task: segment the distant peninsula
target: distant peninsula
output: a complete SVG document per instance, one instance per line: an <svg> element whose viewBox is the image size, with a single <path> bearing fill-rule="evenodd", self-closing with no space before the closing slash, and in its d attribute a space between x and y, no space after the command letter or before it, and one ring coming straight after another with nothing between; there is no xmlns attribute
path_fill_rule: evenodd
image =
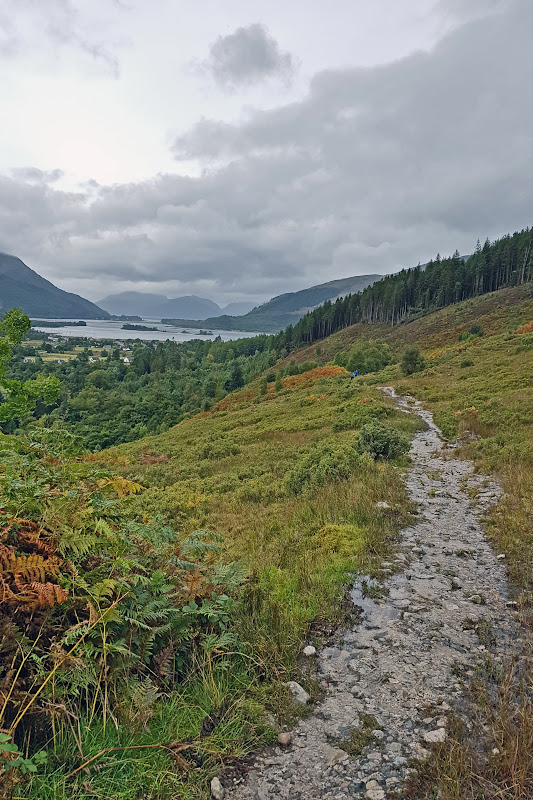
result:
<svg viewBox="0 0 533 800"><path fill-rule="evenodd" d="M70 327L83 327L87 325L86 321L81 320L76 322L67 321L37 320L31 320L32 328L37 326L47 328Z"/></svg>

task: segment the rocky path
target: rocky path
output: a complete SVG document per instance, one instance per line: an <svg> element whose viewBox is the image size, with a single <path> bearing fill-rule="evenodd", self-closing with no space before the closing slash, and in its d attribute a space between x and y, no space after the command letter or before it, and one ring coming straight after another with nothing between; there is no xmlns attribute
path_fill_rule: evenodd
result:
<svg viewBox="0 0 533 800"><path fill-rule="evenodd" d="M430 413L406 398L396 398L403 410L421 415L428 428L415 436L411 449L412 465L406 480L411 499L419 505L421 522L402 531L400 548L394 563L383 565L391 573L385 584L388 594L375 602L364 596L358 583L353 590L354 602L364 609L362 624L344 633L341 644L317 653L319 674L327 693L312 715L298 723L289 745L257 757L245 783L225 787L225 797L237 800L268 800L275 798L307 800L362 798L380 800L401 792L411 758L425 759L429 744L446 739L446 712L461 705L462 690L459 676L471 676L477 663L489 653L496 663L512 651L516 630L513 612L506 603L506 583L502 564L485 539L480 521L483 511L498 498L499 486L473 474L471 463L450 458ZM338 746L351 741L352 756ZM477 500L472 502L468 488L478 488Z"/></svg>

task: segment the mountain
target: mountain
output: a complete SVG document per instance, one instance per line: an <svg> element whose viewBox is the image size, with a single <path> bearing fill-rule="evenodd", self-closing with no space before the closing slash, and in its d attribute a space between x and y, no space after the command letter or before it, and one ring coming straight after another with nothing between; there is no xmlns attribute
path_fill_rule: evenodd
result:
<svg viewBox="0 0 533 800"><path fill-rule="evenodd" d="M35 272L17 257L0 252L0 314L14 307L19 307L31 317L56 319L62 318L109 319L108 312L78 295L61 290Z"/></svg>
<svg viewBox="0 0 533 800"><path fill-rule="evenodd" d="M160 319L165 316L202 318L210 316L216 316L223 312L217 304L208 299L195 296L186 296L170 299L164 295L145 293L133 291L129 291L107 296L98 302L100 306L111 313L118 315L138 315L144 318L151 318Z"/></svg>
<svg viewBox="0 0 533 800"><path fill-rule="evenodd" d="M221 312L226 315L238 316L242 316L246 314L251 311L254 307L254 303L240 302L234 302L227 305L221 309Z"/></svg>
<svg viewBox="0 0 533 800"><path fill-rule="evenodd" d="M201 323L200 327L208 326L228 330L256 331L271 333L279 331L290 324L294 324L309 311L329 300L334 300L345 295L357 293L384 276L376 274L371 274L334 280L305 289L277 296L246 314L239 316L226 314L205 319L167 318L163 321L181 325L195 326Z"/></svg>

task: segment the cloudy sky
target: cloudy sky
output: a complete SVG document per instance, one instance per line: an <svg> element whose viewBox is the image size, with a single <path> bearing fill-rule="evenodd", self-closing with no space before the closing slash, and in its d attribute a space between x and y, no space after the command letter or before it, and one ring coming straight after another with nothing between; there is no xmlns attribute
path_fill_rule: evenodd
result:
<svg viewBox="0 0 533 800"><path fill-rule="evenodd" d="M240 300L263 301L277 294L348 275L389 272L425 261L437 253L471 252L477 238L493 237L533 224L533 46L533 0L268 0L156 0L3 0L0 9L0 250L14 254L57 285L95 301L112 292L136 289L176 296L195 293L223 303Z"/></svg>

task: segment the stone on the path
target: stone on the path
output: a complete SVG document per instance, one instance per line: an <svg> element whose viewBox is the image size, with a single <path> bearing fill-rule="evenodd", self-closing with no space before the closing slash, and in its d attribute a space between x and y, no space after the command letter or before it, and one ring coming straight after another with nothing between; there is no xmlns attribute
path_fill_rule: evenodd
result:
<svg viewBox="0 0 533 800"><path fill-rule="evenodd" d="M224 800L225 796L225 790L220 781L218 777L214 777L211 781L210 787L211 791L211 796L216 800Z"/></svg>
<svg viewBox="0 0 533 800"><path fill-rule="evenodd" d="M290 745L292 742L292 737L290 733L288 732L281 732L278 736L278 742L282 747L286 747Z"/></svg>
<svg viewBox="0 0 533 800"><path fill-rule="evenodd" d="M290 681L285 684L290 690L294 700L297 704L305 705L309 702L311 698L309 694L305 691L301 685L295 681Z"/></svg>
<svg viewBox="0 0 533 800"><path fill-rule="evenodd" d="M316 649L313 645L308 645L302 651L304 656L309 657L314 656L316 653Z"/></svg>
<svg viewBox="0 0 533 800"><path fill-rule="evenodd" d="M383 501L380 501L376 503L376 508L385 510L391 508L391 507L387 502Z"/></svg>
<svg viewBox="0 0 533 800"><path fill-rule="evenodd" d="M445 741L447 736L445 728L441 727L436 730L424 732L423 738L426 743L441 743Z"/></svg>
<svg viewBox="0 0 533 800"><path fill-rule="evenodd" d="M376 780L369 780L366 784L366 795L365 793L366 800L385 800L385 792L380 785Z"/></svg>
<svg viewBox="0 0 533 800"><path fill-rule="evenodd" d="M328 765L332 766L348 759L349 758L348 753L341 749L333 747L328 744L323 744L321 748L321 752L325 757L327 761Z"/></svg>

